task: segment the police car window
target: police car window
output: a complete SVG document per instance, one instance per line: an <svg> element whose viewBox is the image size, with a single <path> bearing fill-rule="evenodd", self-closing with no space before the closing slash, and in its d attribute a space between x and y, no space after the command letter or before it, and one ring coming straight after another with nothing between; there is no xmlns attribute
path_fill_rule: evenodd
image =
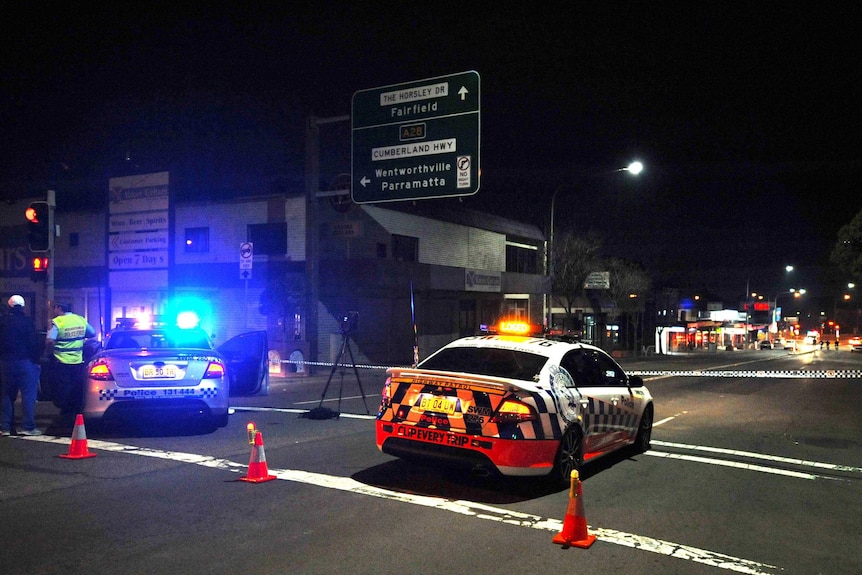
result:
<svg viewBox="0 0 862 575"><path fill-rule="evenodd" d="M627 378L622 370L613 360L603 353L595 352L595 364L596 368L599 373L602 380L602 385L609 386L627 386Z"/></svg>
<svg viewBox="0 0 862 575"><path fill-rule="evenodd" d="M122 334L117 334L111 337L107 345L107 349L140 349L141 345L133 335L120 333Z"/></svg>
<svg viewBox="0 0 862 575"><path fill-rule="evenodd" d="M470 373L514 379L534 381L548 359L544 356L520 351L489 348L462 348L457 347L444 349L420 363L419 367L435 370Z"/></svg>
<svg viewBox="0 0 862 575"><path fill-rule="evenodd" d="M577 387L593 387L601 385L601 379L595 365L595 361L593 356L585 350L578 349L568 352L563 358L561 362L561 367L568 371Z"/></svg>

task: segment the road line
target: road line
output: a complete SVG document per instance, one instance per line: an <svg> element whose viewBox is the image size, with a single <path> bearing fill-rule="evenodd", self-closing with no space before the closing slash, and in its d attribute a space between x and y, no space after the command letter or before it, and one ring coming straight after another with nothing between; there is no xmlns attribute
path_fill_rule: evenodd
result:
<svg viewBox="0 0 862 575"><path fill-rule="evenodd" d="M657 446L710 452L725 455L758 459L774 462L825 469L832 471L858 473L862 473L862 467L849 466L812 461L765 454L761 454L754 452L736 450L706 446L675 443L656 440L652 440L652 445Z"/></svg>
<svg viewBox="0 0 862 575"><path fill-rule="evenodd" d="M695 462L760 472L802 479L812 480L819 479L837 479L814 474L792 471L739 462L708 458L699 456L681 454L656 451L652 449L643 453L644 455Z"/></svg>
<svg viewBox="0 0 862 575"><path fill-rule="evenodd" d="M289 413L302 414L309 413L309 410L305 409L279 408L261 407L232 407L233 410L247 412L266 412ZM337 417L370 420L376 420L376 415L362 414L340 413Z"/></svg>
<svg viewBox="0 0 862 575"><path fill-rule="evenodd" d="M269 473L280 479L427 507L526 528L539 529L559 534L563 527L563 521L518 512L463 500L456 500L399 492L362 483L348 477L342 477L297 470L268 468ZM703 564L735 572L756 575L769 575L780 570L775 566L680 544L611 529L590 527L590 532L600 540L609 543ZM112 452L169 460L239 473L247 469L247 465L199 454L159 450L98 440L88 440L88 448ZM68 439L52 436L15 436L22 439L68 446Z"/></svg>

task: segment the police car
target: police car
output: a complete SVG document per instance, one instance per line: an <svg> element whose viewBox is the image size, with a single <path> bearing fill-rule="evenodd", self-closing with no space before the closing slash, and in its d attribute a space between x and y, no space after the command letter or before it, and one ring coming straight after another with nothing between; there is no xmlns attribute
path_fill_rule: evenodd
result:
<svg viewBox="0 0 862 575"><path fill-rule="evenodd" d="M466 337L446 345L413 368L389 368L376 424L376 444L382 452L401 458L452 463L467 466L479 474L494 473L510 476L549 476L567 483L571 472L590 460L626 447L639 453L649 450L654 413L653 399L640 376L630 376L603 350L593 345L508 333L529 330L526 325L504 322L495 334Z"/></svg>
<svg viewBox="0 0 862 575"><path fill-rule="evenodd" d="M251 332L235 337L216 349L207 333L195 324L195 318L179 316L173 325L144 322L138 319L119 319L116 328L108 334L102 349L88 361L82 409L85 420L96 424L114 419L127 421L143 414L168 413L179 418L203 419L215 427L223 427L228 423L229 395L267 394L269 384L266 332Z"/></svg>

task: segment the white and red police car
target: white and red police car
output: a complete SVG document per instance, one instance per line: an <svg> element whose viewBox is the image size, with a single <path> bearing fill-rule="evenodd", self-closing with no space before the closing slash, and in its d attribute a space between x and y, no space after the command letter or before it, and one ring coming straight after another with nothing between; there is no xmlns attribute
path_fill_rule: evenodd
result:
<svg viewBox="0 0 862 575"><path fill-rule="evenodd" d="M638 452L649 450L654 412L653 399L640 376L629 376L604 350L588 344L508 333L528 330L523 324L501 322L497 333L462 338L448 344L413 368L389 368L376 424L376 444L382 452L407 460L434 461L465 465L478 473L497 473L510 476L534 476L549 475L564 482L586 461L625 448Z"/></svg>

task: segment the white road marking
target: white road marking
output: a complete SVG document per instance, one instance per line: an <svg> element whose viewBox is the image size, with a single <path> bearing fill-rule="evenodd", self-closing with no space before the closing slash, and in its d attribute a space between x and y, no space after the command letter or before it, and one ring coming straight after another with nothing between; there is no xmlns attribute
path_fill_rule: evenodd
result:
<svg viewBox="0 0 862 575"><path fill-rule="evenodd" d="M309 412L309 410L305 409L280 408L258 407L235 407L235 411L264 412L293 413L298 414L304 414ZM343 413L339 413L339 417L370 420L376 420L376 415Z"/></svg>
<svg viewBox="0 0 862 575"><path fill-rule="evenodd" d="M544 530L557 534L563 529L562 520L546 518L463 500L455 500L400 492L361 483L348 477L342 477L297 470L268 468L269 473L275 475L278 479L297 482L422 506L512 525L518 527ZM775 566L676 543L605 528L589 527L590 532L604 542L628 547L703 564L735 572L756 575L767 575L780 569ZM249 465L204 455L160 450L98 440L88 440L88 449L92 449L169 460L239 473L245 471ZM23 439L69 446L69 439L52 436L18 437Z"/></svg>
<svg viewBox="0 0 862 575"><path fill-rule="evenodd" d="M739 457L743 457L768 461L807 467L811 467L833 471L857 473L862 473L862 467L847 466L793 458L763 454L747 451L736 450L706 446L684 444L654 440L650 443L655 446L676 448L708 452Z"/></svg>

